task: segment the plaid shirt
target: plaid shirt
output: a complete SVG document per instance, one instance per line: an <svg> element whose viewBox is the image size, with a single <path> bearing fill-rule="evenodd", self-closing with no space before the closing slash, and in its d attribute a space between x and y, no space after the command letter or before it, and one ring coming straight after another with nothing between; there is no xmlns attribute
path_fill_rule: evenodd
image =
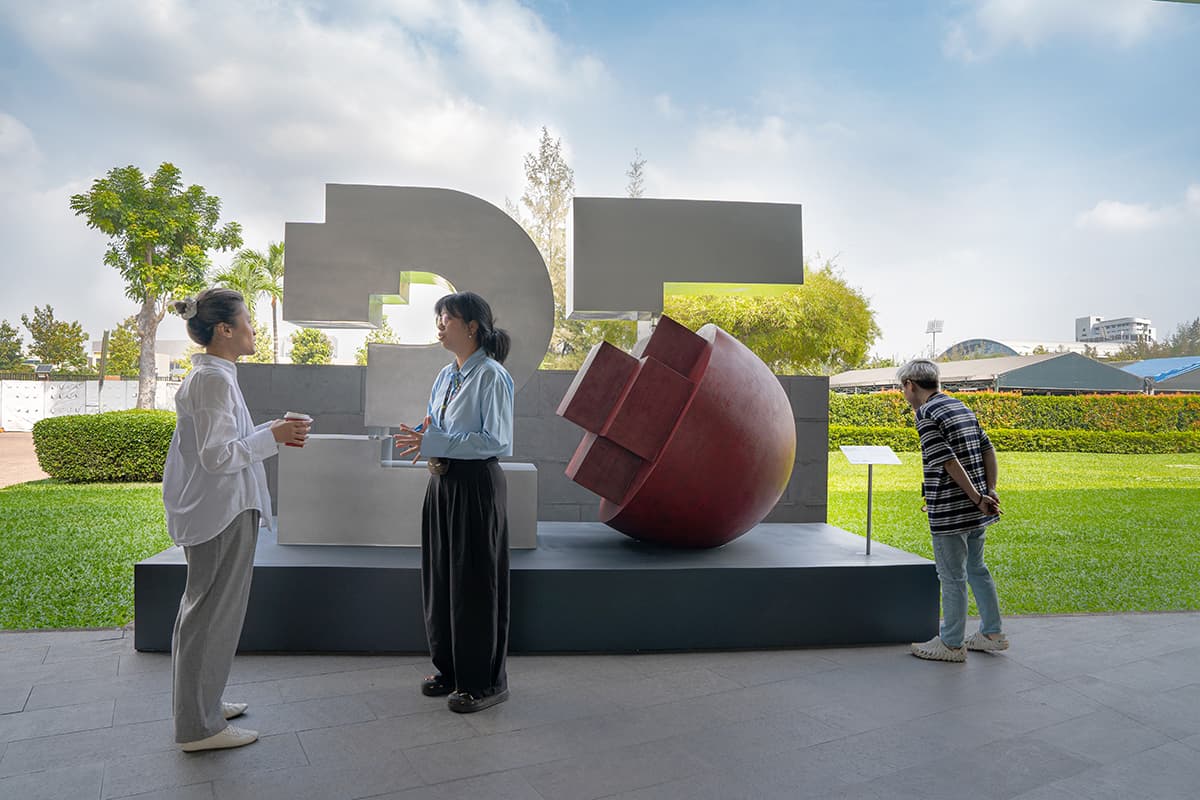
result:
<svg viewBox="0 0 1200 800"><path fill-rule="evenodd" d="M928 511L931 532L935 535L959 533L992 524L1000 518L995 515L983 515L945 469L944 464L956 456L976 490L982 494L987 490L983 455L993 449L987 434L981 429L973 412L958 400L937 392L916 410L916 427L920 438L923 466L923 490Z"/></svg>

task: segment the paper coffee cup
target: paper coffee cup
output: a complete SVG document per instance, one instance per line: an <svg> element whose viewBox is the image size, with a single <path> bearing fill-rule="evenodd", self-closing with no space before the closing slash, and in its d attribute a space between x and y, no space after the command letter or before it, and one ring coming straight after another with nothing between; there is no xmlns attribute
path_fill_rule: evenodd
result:
<svg viewBox="0 0 1200 800"><path fill-rule="evenodd" d="M310 415L300 412L287 411L283 418L286 420L299 420L311 423L313 419ZM289 442L285 446L296 447L302 447L302 445L293 444Z"/></svg>

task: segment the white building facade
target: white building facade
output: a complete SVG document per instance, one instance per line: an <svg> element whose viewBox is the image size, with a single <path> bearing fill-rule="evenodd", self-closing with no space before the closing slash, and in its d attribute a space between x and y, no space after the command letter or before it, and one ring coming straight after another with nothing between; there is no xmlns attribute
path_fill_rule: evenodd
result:
<svg viewBox="0 0 1200 800"><path fill-rule="evenodd" d="M1075 330L1075 338L1077 342L1089 342L1151 343L1156 339L1156 331L1150 319L1130 317L1104 319L1098 316L1085 316L1076 319Z"/></svg>

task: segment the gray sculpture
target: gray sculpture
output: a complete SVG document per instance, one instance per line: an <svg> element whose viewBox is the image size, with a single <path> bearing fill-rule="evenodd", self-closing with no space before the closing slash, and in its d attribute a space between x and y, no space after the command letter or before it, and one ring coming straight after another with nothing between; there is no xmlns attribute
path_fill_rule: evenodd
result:
<svg viewBox="0 0 1200 800"><path fill-rule="evenodd" d="M326 188L326 220L322 223L286 223L287 271L283 317L294 324L346 328L379 327L384 302L407 299L406 272L433 272L460 289L468 289L485 296L514 342L506 365L518 390L528 381L546 353L553 325L553 296L545 262L525 231L506 213L479 198L447 189L330 184ZM429 475L424 469L387 459L382 442L363 436L324 436L315 434L302 454L284 453L279 464L279 543L289 544L420 545L420 504ZM383 429L418 422L425 414L433 378L451 358L439 344L421 345L369 345L364 420L366 427ZM537 480L534 465L507 463L511 547L536 547Z"/></svg>
<svg viewBox="0 0 1200 800"><path fill-rule="evenodd" d="M570 318L613 319L644 319L662 315L664 284L671 282L793 284L803 283L801 205L789 204L718 201L577 197L573 199L572 241L568 247L567 310Z"/></svg>
<svg viewBox="0 0 1200 800"><path fill-rule="evenodd" d="M553 325L553 295L545 263L530 237L511 217L493 205L470 195L448 189L328 184L325 223L286 223L287 275L283 305L285 319L299 325L352 328L379 327L385 298L404 295L404 273L411 271L435 272L458 289L469 289L487 298L496 314L498 324L509 331L514 343L506 365L519 391L545 356ZM450 360L441 345L371 345L367 373L365 424L370 428L414 424L423 417L434 376Z"/></svg>

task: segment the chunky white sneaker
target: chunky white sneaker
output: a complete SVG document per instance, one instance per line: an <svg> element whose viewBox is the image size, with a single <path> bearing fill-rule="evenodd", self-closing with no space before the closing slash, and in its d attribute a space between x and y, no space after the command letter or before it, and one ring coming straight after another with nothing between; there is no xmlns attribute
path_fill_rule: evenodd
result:
<svg viewBox="0 0 1200 800"><path fill-rule="evenodd" d="M258 738L258 732L239 728L230 725L221 731L204 739L180 744L180 748L185 752L194 752L241 747L255 742Z"/></svg>
<svg viewBox="0 0 1200 800"><path fill-rule="evenodd" d="M947 647L940 638L940 636L936 636L927 642L911 644L911 651L914 656L928 660L952 662L966 662L966 647L953 648Z"/></svg>
<svg viewBox="0 0 1200 800"><path fill-rule="evenodd" d="M240 716L246 712L248 708L248 703L240 703L222 702L222 712L225 719L229 720Z"/></svg>
<svg viewBox="0 0 1200 800"><path fill-rule="evenodd" d="M999 634L997 638L993 639L980 632L974 633L965 640L965 646L968 650L988 652L1001 651L1005 650L1009 648L1009 642L1003 633Z"/></svg>

